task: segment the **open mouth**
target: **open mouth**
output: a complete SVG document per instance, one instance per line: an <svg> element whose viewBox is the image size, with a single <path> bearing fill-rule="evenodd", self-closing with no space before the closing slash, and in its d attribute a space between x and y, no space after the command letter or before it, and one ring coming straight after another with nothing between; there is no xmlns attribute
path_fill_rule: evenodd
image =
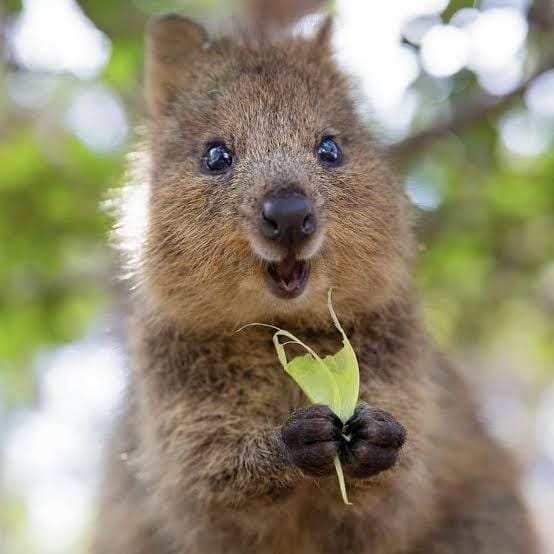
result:
<svg viewBox="0 0 554 554"><path fill-rule="evenodd" d="M272 263L268 265L266 270L270 284L277 295L286 298L291 298L299 296L303 291L307 283L309 274L309 267L306 261L296 260L293 255L289 255L281 261Z"/></svg>

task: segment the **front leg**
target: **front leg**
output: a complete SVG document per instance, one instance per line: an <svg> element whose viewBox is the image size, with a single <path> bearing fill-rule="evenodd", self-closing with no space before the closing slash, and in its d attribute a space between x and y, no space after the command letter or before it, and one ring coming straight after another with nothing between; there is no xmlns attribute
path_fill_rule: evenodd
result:
<svg viewBox="0 0 554 554"><path fill-rule="evenodd" d="M322 477L334 473L333 459L339 452L342 440L342 424L328 407L317 405L293 412L282 426L265 426L259 417L249 418L231 412L223 413L220 406L199 405L190 398L180 402L188 406L186 412L181 409L158 411L157 424L147 442L150 446L147 458L156 462L157 489L163 488L166 496L175 497L178 488L183 498L194 498L209 507L231 507L235 509L273 504L276 500L287 496L299 482L309 477ZM165 419L164 414L174 414L170 421Z"/></svg>
<svg viewBox="0 0 554 554"><path fill-rule="evenodd" d="M231 436L223 427L215 431L216 438L210 442L211 448L207 448L207 442L198 450L208 461L211 456L220 463L211 465L212 471L203 478L210 495L236 506L244 505L251 501L266 497L274 499L292 488L304 475L310 477L323 477L335 473L333 459L339 452L344 441L341 420L326 406L318 404L294 411L282 427L255 430L245 430L241 436ZM229 441L220 440L228 434Z"/></svg>

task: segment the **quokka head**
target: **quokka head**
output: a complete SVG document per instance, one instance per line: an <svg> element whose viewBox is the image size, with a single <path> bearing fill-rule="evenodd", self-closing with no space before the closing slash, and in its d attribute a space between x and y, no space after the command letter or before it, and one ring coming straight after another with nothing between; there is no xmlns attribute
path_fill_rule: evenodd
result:
<svg viewBox="0 0 554 554"><path fill-rule="evenodd" d="M184 17L168 14L152 21L147 37L146 94L149 118L146 146L137 157L140 167L137 189L143 187L145 205L144 224L137 260L137 285L158 310L172 318L202 328L233 328L251 321L327 321L326 298L329 287L335 288L334 300L343 320L387 301L406 280L407 264L412 248L410 207L401 188L397 185L356 107L351 82L335 63L331 46L332 24L327 19L312 36L247 37L244 33L210 38L204 28Z"/></svg>

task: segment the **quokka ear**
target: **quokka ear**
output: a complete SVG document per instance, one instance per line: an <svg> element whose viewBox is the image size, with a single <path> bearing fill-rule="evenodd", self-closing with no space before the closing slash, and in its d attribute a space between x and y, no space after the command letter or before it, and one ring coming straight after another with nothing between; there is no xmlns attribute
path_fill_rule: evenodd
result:
<svg viewBox="0 0 554 554"><path fill-rule="evenodd" d="M155 117L163 114L178 90L183 84L186 78L188 66L196 56L201 55L202 51L209 47L209 38L205 29L200 25L185 17L175 14L168 14L152 19L147 29L147 39L145 69L145 93L147 105L150 114Z"/></svg>
<svg viewBox="0 0 554 554"><path fill-rule="evenodd" d="M334 23L332 16L326 16L320 24L314 35L312 40L314 53L321 58L331 58L333 50L332 43Z"/></svg>

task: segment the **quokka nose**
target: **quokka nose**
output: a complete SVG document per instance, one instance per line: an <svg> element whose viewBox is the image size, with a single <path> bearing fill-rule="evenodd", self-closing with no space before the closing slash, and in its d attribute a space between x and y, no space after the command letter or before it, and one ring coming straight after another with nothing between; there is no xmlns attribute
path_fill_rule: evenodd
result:
<svg viewBox="0 0 554 554"><path fill-rule="evenodd" d="M260 222L260 231L266 238L277 241L288 247L301 242L311 236L317 227L312 202L304 195L295 191L279 191L267 197L262 206Z"/></svg>

